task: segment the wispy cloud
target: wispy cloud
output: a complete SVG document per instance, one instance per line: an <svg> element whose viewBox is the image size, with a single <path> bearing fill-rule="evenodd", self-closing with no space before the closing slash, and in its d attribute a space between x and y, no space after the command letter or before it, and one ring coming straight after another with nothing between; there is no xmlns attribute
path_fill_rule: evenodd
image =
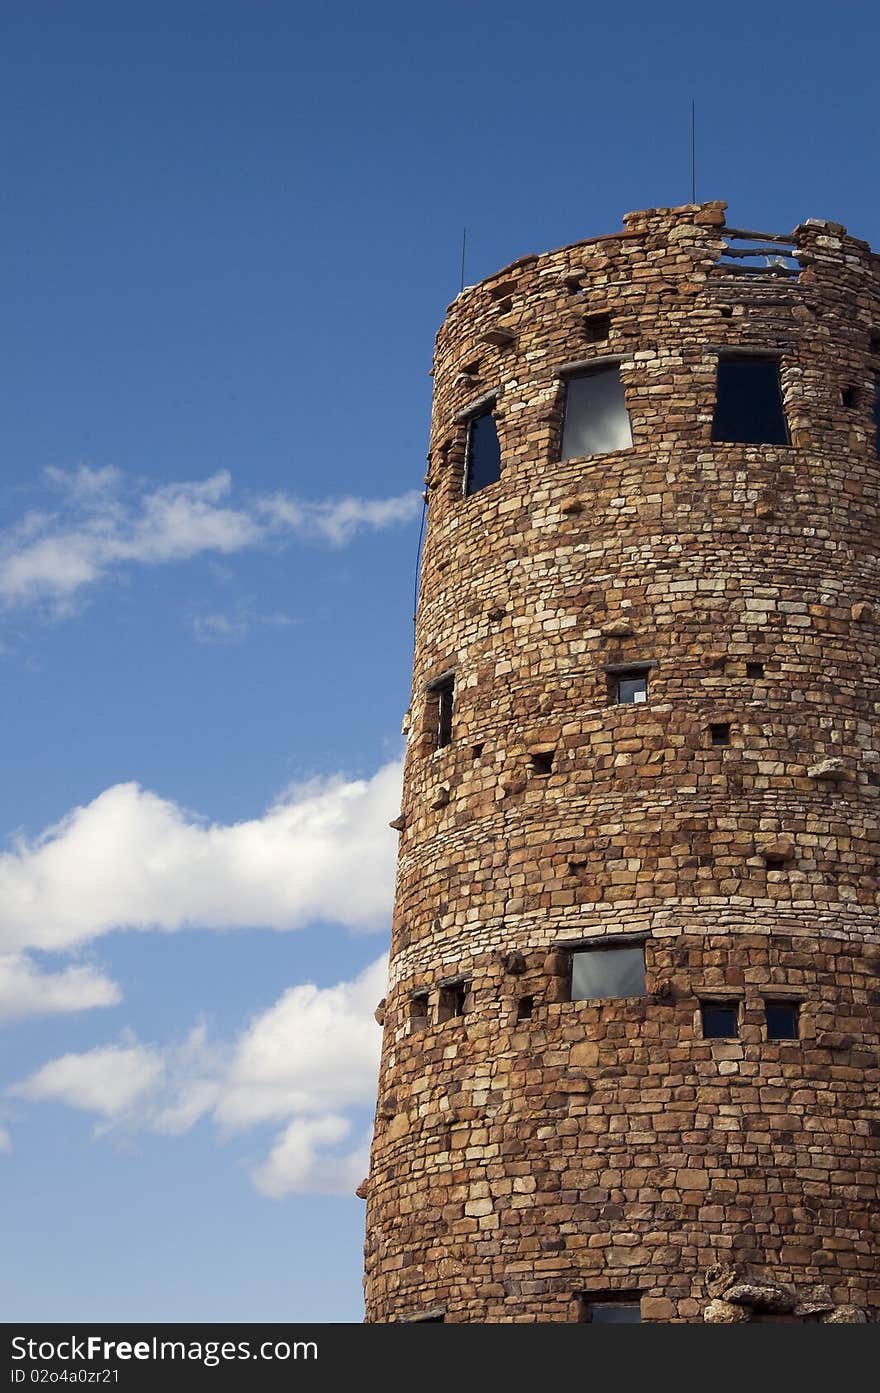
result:
<svg viewBox="0 0 880 1393"><path fill-rule="evenodd" d="M357 1126L352 1112L371 1104L375 1096L381 1035L372 1014L386 987L387 963L383 955L354 978L324 989L307 982L291 988L269 1009L254 1018L231 1044L209 1042L204 1026L198 1024L183 1043L162 1048L144 1045L127 1035L121 1043L54 1059L8 1091L12 1096L32 1102L57 1102L97 1116L96 1136L113 1129L146 1130L171 1136L188 1132L201 1118L211 1118L223 1137L269 1123L281 1126L266 1158L251 1169L253 1184L272 1198L295 1192L350 1193L366 1172L369 1140L362 1121Z"/></svg>
<svg viewBox="0 0 880 1393"><path fill-rule="evenodd" d="M25 953L0 954L0 1023L36 1016L74 1012L117 1004L121 998L119 986L91 966L71 966L57 972L42 972Z"/></svg>
<svg viewBox="0 0 880 1393"><path fill-rule="evenodd" d="M65 952L119 928L171 931L187 927L226 929L262 927L289 931L317 921L334 922L355 930L376 930L387 925L393 887L397 841L386 825L398 809L402 767L397 760L382 767L370 779L348 780L338 776L293 787L260 818L227 825L209 824L173 802L130 783L113 786L32 840L19 837L11 850L0 854L0 953L20 954L29 948Z"/></svg>
<svg viewBox="0 0 880 1393"><path fill-rule="evenodd" d="M9 1132L4 1128L0 1126L0 1153L11 1152L12 1148L11 1138Z"/></svg>
<svg viewBox="0 0 880 1393"><path fill-rule="evenodd" d="M44 475L54 497L51 508L31 511L0 534L0 600L7 608L43 602L63 614L77 594L120 568L182 562L203 554L228 555L293 537L318 540L336 547L349 543L360 531L379 530L412 520L418 513L421 497L417 490L386 499L341 498L305 501L282 493L235 495L231 475L224 470L202 481L185 481L149 488L128 479L119 469L81 467L71 472L51 467Z"/></svg>
<svg viewBox="0 0 880 1393"><path fill-rule="evenodd" d="M274 629L291 626L295 621L291 617L282 613L264 614L253 611L243 604L228 613L218 612L194 615L192 621L193 632L197 641L204 644L234 645L243 642L255 628L267 628Z"/></svg>

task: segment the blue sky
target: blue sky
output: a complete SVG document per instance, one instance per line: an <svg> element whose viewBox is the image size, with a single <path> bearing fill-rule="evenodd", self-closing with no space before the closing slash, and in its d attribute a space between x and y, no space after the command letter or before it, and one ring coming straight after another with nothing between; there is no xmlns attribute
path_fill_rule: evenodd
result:
<svg viewBox="0 0 880 1393"><path fill-rule="evenodd" d="M728 199L733 224L786 232L806 216L834 218L879 246L874 103L878 16L869 4L739 14L677 4L547 10L520 3L326 5L307 11L294 3L7 0L0 4L0 144L4 351L0 387L0 695L4 730L0 817L0 1300L5 1319L359 1320L363 1205L352 1194L365 1166L393 874L402 713L408 701L413 573L428 426L432 337L458 287L461 226L467 224L469 283L521 255L618 228L624 211L690 198L689 101L697 100L699 197Z"/></svg>

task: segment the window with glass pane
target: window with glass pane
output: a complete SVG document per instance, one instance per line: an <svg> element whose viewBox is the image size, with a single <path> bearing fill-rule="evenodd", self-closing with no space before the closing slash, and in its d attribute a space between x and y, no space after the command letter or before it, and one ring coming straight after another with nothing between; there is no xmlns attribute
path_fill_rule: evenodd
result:
<svg viewBox="0 0 880 1393"><path fill-rule="evenodd" d="M647 701L648 676L646 671L617 677L614 685L615 701L619 704L643 703Z"/></svg>
<svg viewBox="0 0 880 1393"><path fill-rule="evenodd" d="M738 1037L738 1006L737 1002L703 1001L700 1006L703 1038L731 1039Z"/></svg>
<svg viewBox="0 0 880 1393"><path fill-rule="evenodd" d="M781 1039L797 1039L799 1035L799 1003L795 1001L765 1001L765 1015L768 1040Z"/></svg>
<svg viewBox="0 0 880 1393"><path fill-rule="evenodd" d="M465 494L469 496L500 479L501 473L500 447L495 420L491 410L471 417L468 425L465 482Z"/></svg>
<svg viewBox="0 0 880 1393"><path fill-rule="evenodd" d="M576 950L571 953L571 1000L640 996L645 994L645 971L644 948L640 946L599 949Z"/></svg>
<svg viewBox="0 0 880 1393"><path fill-rule="evenodd" d="M580 1323L641 1323L641 1315L640 1298L636 1297L617 1300L591 1300L586 1297L581 1298L580 1304L579 1319Z"/></svg>
<svg viewBox="0 0 880 1393"><path fill-rule="evenodd" d="M631 426L618 366L616 365L569 378L567 383L561 455L562 460L626 449L632 446Z"/></svg>
<svg viewBox="0 0 880 1393"><path fill-rule="evenodd" d="M757 357L720 358L717 367L717 393L711 440L721 442L786 445L790 442L782 401L778 359Z"/></svg>

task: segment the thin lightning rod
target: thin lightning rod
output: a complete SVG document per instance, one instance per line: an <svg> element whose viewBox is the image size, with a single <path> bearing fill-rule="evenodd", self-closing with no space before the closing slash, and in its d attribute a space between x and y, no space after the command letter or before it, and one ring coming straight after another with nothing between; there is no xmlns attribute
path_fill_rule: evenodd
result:
<svg viewBox="0 0 880 1393"><path fill-rule="evenodd" d="M691 201L694 205L697 201L696 194L696 150L695 127L695 101L692 97L691 104L690 142L691 144Z"/></svg>
<svg viewBox="0 0 880 1393"><path fill-rule="evenodd" d="M463 228L461 250L460 275L460 291L464 289L465 277L465 265L466 243L467 230L466 226Z"/></svg>

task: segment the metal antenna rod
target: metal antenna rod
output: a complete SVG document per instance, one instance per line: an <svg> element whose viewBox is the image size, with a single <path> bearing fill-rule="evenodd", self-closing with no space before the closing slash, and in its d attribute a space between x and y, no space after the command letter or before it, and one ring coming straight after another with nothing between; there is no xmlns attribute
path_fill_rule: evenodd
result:
<svg viewBox="0 0 880 1393"><path fill-rule="evenodd" d="M691 203L696 204L696 153L695 130L695 101L692 97L691 102L691 122L690 126L691 144Z"/></svg>
<svg viewBox="0 0 880 1393"><path fill-rule="evenodd" d="M465 226L463 229L461 251L460 276L460 291L464 289L465 277L465 264L466 242L467 231Z"/></svg>

